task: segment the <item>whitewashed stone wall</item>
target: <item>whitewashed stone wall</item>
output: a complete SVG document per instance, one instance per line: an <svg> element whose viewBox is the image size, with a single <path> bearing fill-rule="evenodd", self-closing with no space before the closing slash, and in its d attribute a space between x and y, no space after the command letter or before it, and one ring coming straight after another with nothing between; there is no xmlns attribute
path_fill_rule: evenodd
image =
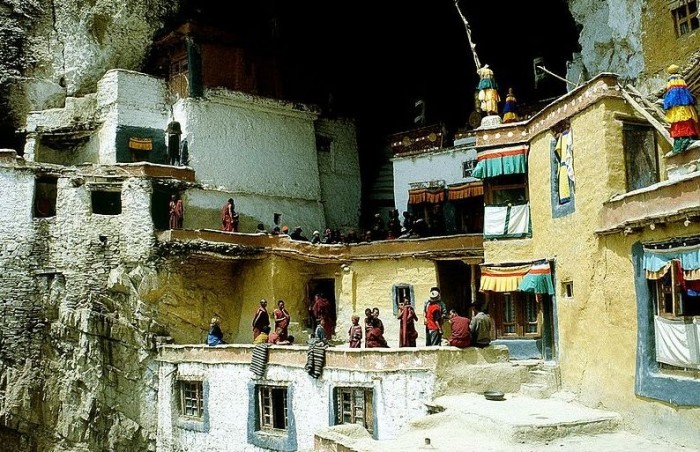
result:
<svg viewBox="0 0 700 452"><path fill-rule="evenodd" d="M344 230L357 227L359 220L361 197L360 167L357 149L357 142L355 126L352 121L339 119L334 120L326 119L320 119L315 122L316 134L332 139L330 152L318 152L318 159L322 198L324 202L324 209L326 221L326 225L318 225L314 228L323 233L324 226Z"/></svg>
<svg viewBox="0 0 700 452"><path fill-rule="evenodd" d="M196 451L202 452L247 451L266 450L248 442L248 421L251 416L259 416L256 412L249 412L249 385L253 377L248 364L234 363L217 363L183 362L178 364L162 363L159 371L157 451ZM393 439L409 420L426 414L424 402L431 399L434 382L434 372L426 370L413 370L384 372L380 370L355 371L329 368L324 369L321 378L315 380L301 368L281 365L269 365L261 384L286 385L293 393L292 410L296 429L288 434L295 434L297 439L297 450L313 450L313 436L315 431L333 424L329 420L334 388L353 386L372 388L376 420L376 439ZM178 376L196 376L202 378L208 388L205 402L208 421L208 431L197 431L178 426L179 396L177 382ZM298 347L299 353L306 355L305 347Z"/></svg>
<svg viewBox="0 0 700 452"><path fill-rule="evenodd" d="M404 157L397 157L393 158L395 208L402 212L408 209L408 194L411 183L426 182L437 180L444 181L445 185L475 181L479 179L469 177L463 178L463 162L477 159L475 148L465 146L446 149L436 152Z"/></svg>

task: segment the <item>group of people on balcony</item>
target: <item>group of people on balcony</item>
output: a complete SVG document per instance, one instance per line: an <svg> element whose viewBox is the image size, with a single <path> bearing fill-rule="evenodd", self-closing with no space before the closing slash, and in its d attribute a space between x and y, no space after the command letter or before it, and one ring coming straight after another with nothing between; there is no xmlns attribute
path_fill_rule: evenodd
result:
<svg viewBox="0 0 700 452"><path fill-rule="evenodd" d="M474 308L472 318L460 315L454 308L448 311L440 295L440 289L434 286L430 291L430 296L425 302L423 308L423 320L426 336L426 346L452 345L459 348L488 346L493 338L493 322L481 303L471 304ZM284 300L279 300L271 318L267 310L267 300L262 298L251 322L253 344L264 343L283 345L294 344L294 337L288 334L291 316L285 305ZM384 332L384 325L378 308L365 308L365 318L361 326L359 315L353 315L348 333L349 348L362 348L363 338L365 343L364 348L389 348ZM314 296L310 311L315 323L311 340L327 343L332 336L335 329L335 321L332 314L332 305L321 291ZM399 322L399 347L416 347L418 334L415 323L419 318L408 298L404 298L399 301L397 318ZM211 346L225 344L218 317L214 317L211 322L207 342ZM443 343L443 325L447 321L451 328L451 335ZM272 330L271 321L275 322Z"/></svg>

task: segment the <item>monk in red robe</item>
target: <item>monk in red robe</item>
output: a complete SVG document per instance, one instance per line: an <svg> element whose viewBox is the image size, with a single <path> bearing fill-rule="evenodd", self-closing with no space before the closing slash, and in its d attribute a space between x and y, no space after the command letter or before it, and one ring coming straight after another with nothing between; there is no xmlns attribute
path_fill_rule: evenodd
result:
<svg viewBox="0 0 700 452"><path fill-rule="evenodd" d="M278 300L278 308L273 311L274 318L275 324L275 332L278 337L278 340L283 341L287 339L288 335L288 329L290 322L291 317L289 313L286 309L284 300Z"/></svg>
<svg viewBox="0 0 700 452"><path fill-rule="evenodd" d="M326 338L330 339L334 333L335 325L335 319L333 318L332 307L328 299L324 295L323 293L319 293L314 296L313 312L314 318L318 321L323 318L324 322L324 331L326 335Z"/></svg>
<svg viewBox="0 0 700 452"><path fill-rule="evenodd" d="M415 325L415 321L418 319L416 314L408 299L404 298L399 304L399 311L397 317L400 321L400 326L399 347L416 347L416 341L418 334Z"/></svg>

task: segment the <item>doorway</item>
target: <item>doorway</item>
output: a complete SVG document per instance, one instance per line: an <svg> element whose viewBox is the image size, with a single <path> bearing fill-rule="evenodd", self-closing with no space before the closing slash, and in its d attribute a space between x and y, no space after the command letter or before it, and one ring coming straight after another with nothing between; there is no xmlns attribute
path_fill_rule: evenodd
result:
<svg viewBox="0 0 700 452"><path fill-rule="evenodd" d="M332 278L316 278L308 281L307 286L307 296L306 298L308 315L306 325L311 332L315 331L316 325L316 320L313 314L313 306L316 293L317 294L323 294L330 304L330 312L333 329L333 333L335 333L335 328L337 312L336 308L335 291L335 280Z"/></svg>
<svg viewBox="0 0 700 452"><path fill-rule="evenodd" d="M441 297L445 303L447 310L454 309L461 315L471 317L470 304L472 301L471 296L472 292L471 287L471 269L470 265L460 260L450 260L436 262L437 278L441 293Z"/></svg>

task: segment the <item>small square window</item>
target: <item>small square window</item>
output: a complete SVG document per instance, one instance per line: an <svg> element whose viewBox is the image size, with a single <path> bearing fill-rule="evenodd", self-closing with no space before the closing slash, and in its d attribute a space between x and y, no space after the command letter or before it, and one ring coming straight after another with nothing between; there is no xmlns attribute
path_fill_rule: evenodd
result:
<svg viewBox="0 0 700 452"><path fill-rule="evenodd" d="M462 162L462 168L463 178L467 178L471 177L473 171L476 166L477 162L477 160L469 160Z"/></svg>
<svg viewBox="0 0 700 452"><path fill-rule="evenodd" d="M92 213L106 215L118 215L122 213L121 196L121 192L117 191L92 191L91 193Z"/></svg>
<svg viewBox="0 0 700 452"><path fill-rule="evenodd" d="M203 417L204 406L203 385L202 381L180 381L180 414L184 416L199 418Z"/></svg>
<svg viewBox="0 0 700 452"><path fill-rule="evenodd" d="M282 386L257 386L257 394L259 411L258 416L258 429L276 432L288 430L288 392L286 387Z"/></svg>
<svg viewBox="0 0 700 452"><path fill-rule="evenodd" d="M562 292L565 298L573 298L574 294L574 286L572 281L564 281L562 284Z"/></svg>
<svg viewBox="0 0 700 452"><path fill-rule="evenodd" d="M346 424L358 424L362 426L371 434L373 433L373 390L370 388L344 388L340 387L335 389L336 399L336 420L335 425Z"/></svg>
<svg viewBox="0 0 700 452"><path fill-rule="evenodd" d="M322 135L316 135L316 142L317 152L322 152L326 153L331 152L333 140L329 137Z"/></svg>

